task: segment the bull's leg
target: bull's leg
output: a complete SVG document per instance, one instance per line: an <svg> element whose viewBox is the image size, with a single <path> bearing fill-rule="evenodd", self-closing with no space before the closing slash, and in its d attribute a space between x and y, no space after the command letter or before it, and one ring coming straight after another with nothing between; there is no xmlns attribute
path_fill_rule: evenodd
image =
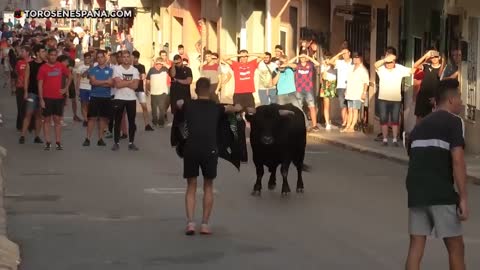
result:
<svg viewBox="0 0 480 270"><path fill-rule="evenodd" d="M268 189L270 190L274 190L276 186L276 172L277 166L274 166L274 167L270 169L270 176L268 184Z"/></svg>
<svg viewBox="0 0 480 270"><path fill-rule="evenodd" d="M259 195L261 194L262 184L262 180L264 173L264 167L263 165L260 165L256 166L256 171L257 177L256 182L253 188L252 195Z"/></svg>
<svg viewBox="0 0 480 270"><path fill-rule="evenodd" d="M288 178L288 172L290 164L290 161L286 161L282 163L281 168L281 172L283 180L282 187L282 195L288 195L291 191L289 186L287 176Z"/></svg>
<svg viewBox="0 0 480 270"><path fill-rule="evenodd" d="M304 193L304 186L302 174L303 170L303 163L298 163L300 164L294 164L296 165L298 177L297 182L296 192L299 193Z"/></svg>

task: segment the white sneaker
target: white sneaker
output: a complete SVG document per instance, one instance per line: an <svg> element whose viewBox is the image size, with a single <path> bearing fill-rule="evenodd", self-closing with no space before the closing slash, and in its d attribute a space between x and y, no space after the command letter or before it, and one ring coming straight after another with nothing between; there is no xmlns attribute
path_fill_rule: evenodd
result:
<svg viewBox="0 0 480 270"><path fill-rule="evenodd" d="M332 128L333 127L329 124L327 124L325 128L327 130L331 130Z"/></svg>

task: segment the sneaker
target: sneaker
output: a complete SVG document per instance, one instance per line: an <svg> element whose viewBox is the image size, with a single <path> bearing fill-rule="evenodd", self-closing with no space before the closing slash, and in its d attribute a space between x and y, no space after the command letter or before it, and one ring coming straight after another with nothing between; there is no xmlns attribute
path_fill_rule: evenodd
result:
<svg viewBox="0 0 480 270"><path fill-rule="evenodd" d="M90 146L90 140L87 138L86 138L82 145L83 146L87 147Z"/></svg>
<svg viewBox="0 0 480 270"><path fill-rule="evenodd" d="M63 145L62 147L61 143L57 142L56 145L56 150L63 150Z"/></svg>
<svg viewBox="0 0 480 270"><path fill-rule="evenodd" d="M186 229L185 234L190 236L195 234L195 223L191 222L190 221L187 225Z"/></svg>
<svg viewBox="0 0 480 270"><path fill-rule="evenodd" d="M106 146L106 144L103 139L101 139L97 142L97 146Z"/></svg>
<svg viewBox="0 0 480 270"><path fill-rule="evenodd" d="M129 150L134 151L138 151L139 149L135 144L131 143L130 143L128 147Z"/></svg>
<svg viewBox="0 0 480 270"><path fill-rule="evenodd" d="M24 144L25 142L25 137L23 136L22 135L19 139L19 144Z"/></svg>
<svg viewBox="0 0 480 270"><path fill-rule="evenodd" d="M327 124L325 128L327 130L332 130L332 128L331 124Z"/></svg>
<svg viewBox="0 0 480 270"><path fill-rule="evenodd" d="M44 150L46 151L50 151L51 149L51 143L47 142L45 145Z"/></svg>
<svg viewBox="0 0 480 270"><path fill-rule="evenodd" d="M83 122L83 127L88 127L88 122L86 121Z"/></svg>
<svg viewBox="0 0 480 270"><path fill-rule="evenodd" d="M37 144L43 144L43 140L39 137L37 135L34 139L34 143Z"/></svg>
<svg viewBox="0 0 480 270"><path fill-rule="evenodd" d="M309 129L311 130L308 131L313 132L319 132L320 130L321 129L317 126L315 126Z"/></svg>
<svg viewBox="0 0 480 270"><path fill-rule="evenodd" d="M83 122L83 120L77 116L74 116L73 119L75 122Z"/></svg>
<svg viewBox="0 0 480 270"><path fill-rule="evenodd" d="M211 235L212 233L212 232L208 224L203 224L201 225L200 234L203 235Z"/></svg>
<svg viewBox="0 0 480 270"><path fill-rule="evenodd" d="M109 139L113 138L113 133L109 131L105 131L105 138Z"/></svg>
<svg viewBox="0 0 480 270"><path fill-rule="evenodd" d="M149 124L145 126L145 131L154 131L154 130L150 124Z"/></svg>
<svg viewBox="0 0 480 270"><path fill-rule="evenodd" d="M115 143L112 147L112 151L118 151L119 149L120 148L118 143Z"/></svg>
<svg viewBox="0 0 480 270"><path fill-rule="evenodd" d="M126 139L129 137L125 134L122 134L120 137L120 139Z"/></svg>
<svg viewBox="0 0 480 270"><path fill-rule="evenodd" d="M67 126L66 122L62 120L61 123L62 127L66 127Z"/></svg>
<svg viewBox="0 0 480 270"><path fill-rule="evenodd" d="M383 141L382 144L382 146L388 146L388 141Z"/></svg>

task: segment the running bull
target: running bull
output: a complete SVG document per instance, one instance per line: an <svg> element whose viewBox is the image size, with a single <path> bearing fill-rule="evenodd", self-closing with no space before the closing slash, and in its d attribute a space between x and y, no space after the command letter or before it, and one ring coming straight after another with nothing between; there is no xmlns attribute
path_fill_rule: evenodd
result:
<svg viewBox="0 0 480 270"><path fill-rule="evenodd" d="M264 166L268 168L271 174L268 184L269 191L275 189L276 185L276 170L279 165L281 166L281 173L283 180L281 194L286 195L290 192L290 188L287 178L290 164L292 163L296 166L298 177L296 189L297 193L304 193L304 185L302 177L302 171L308 171L308 166L304 165L304 160L306 144L306 134L305 117L302 111L291 104L284 105L272 104L261 106L255 109L249 109L246 115L246 120L251 123L251 127L250 140L257 177L253 190L252 195L260 195L262 188L262 178L264 174Z"/></svg>

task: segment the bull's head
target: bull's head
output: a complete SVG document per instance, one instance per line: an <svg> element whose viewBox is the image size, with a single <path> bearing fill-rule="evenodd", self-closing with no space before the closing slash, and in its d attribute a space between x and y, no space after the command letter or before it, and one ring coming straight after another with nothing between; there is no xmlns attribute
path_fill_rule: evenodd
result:
<svg viewBox="0 0 480 270"><path fill-rule="evenodd" d="M296 113L290 110L280 109L279 105L267 105L265 106L261 106L257 109L247 109L246 120L251 123L251 136L256 136L262 144L267 145L271 145L275 143L275 138L282 130L281 121L286 117L292 116Z"/></svg>

